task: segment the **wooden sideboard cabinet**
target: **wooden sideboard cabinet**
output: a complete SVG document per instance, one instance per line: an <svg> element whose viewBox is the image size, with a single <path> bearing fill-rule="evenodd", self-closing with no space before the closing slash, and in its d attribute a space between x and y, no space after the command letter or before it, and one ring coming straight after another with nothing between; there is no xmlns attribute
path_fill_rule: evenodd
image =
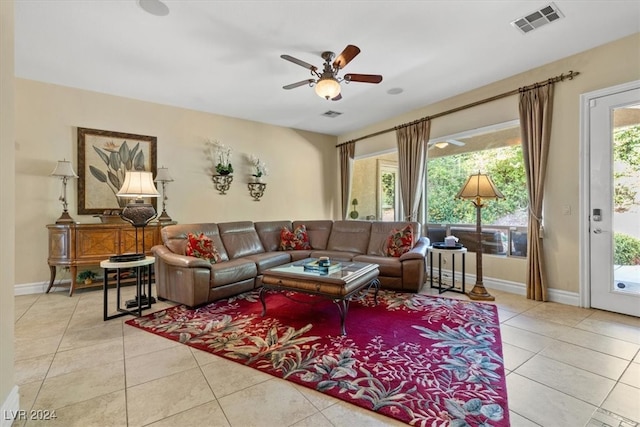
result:
<svg viewBox="0 0 640 427"><path fill-rule="evenodd" d="M47 225L48 233L48 263L50 270L50 282L46 292L49 292L55 280L57 267L69 267L71 276L69 296L72 296L75 289L91 286L102 286L102 282L89 285L77 282L77 275L78 267L98 266L100 262L114 255L137 252L136 247L136 229L128 223L97 223L93 224L55 224ZM151 247L161 242L160 229L167 224L162 223L151 223L144 228L144 252L149 255ZM138 239L139 251L142 251L143 231L139 227L138 232Z"/></svg>

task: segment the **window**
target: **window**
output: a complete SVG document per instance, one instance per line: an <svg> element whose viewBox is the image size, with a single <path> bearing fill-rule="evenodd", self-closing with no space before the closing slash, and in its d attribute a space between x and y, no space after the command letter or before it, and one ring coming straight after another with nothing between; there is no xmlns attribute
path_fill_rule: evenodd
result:
<svg viewBox="0 0 640 427"><path fill-rule="evenodd" d="M505 199L488 201L482 212L482 237L484 253L500 255L526 256L526 235L528 198L526 187L526 180L520 138L519 123L516 121L431 140L429 144L429 157L427 165L427 219L429 232L433 241L439 241L442 233L451 234L461 239L463 244L471 251L475 251L477 244L475 238L476 210L474 205L468 201L459 200L454 197L462 187L468 176L480 171L489 175L501 192L505 195Z"/></svg>

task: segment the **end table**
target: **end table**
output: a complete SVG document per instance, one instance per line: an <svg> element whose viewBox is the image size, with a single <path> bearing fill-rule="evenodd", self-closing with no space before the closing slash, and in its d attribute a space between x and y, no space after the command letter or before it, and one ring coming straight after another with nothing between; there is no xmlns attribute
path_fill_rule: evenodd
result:
<svg viewBox="0 0 640 427"><path fill-rule="evenodd" d="M461 293L465 294L465 256L467 252L467 248L463 247L449 248L438 248L431 246L429 248L430 258L429 262L430 266L430 284L431 288L437 288L440 295L443 292L449 291ZM451 255L451 285L445 288L442 287L442 257ZM455 267L455 259L457 254L461 254L461 289L457 289L455 286L455 278L456 274ZM438 271L437 286L434 286L433 279L434 281L434 253L438 255Z"/></svg>
<svg viewBox="0 0 640 427"><path fill-rule="evenodd" d="M104 271L103 287L104 297L103 321L108 320L126 315L142 316L142 310L151 308L151 296L152 288L151 283L153 264L156 262L154 257L147 256L143 260L120 262L115 262L108 260L100 261L100 266ZM137 307L130 309L121 307L121 269L134 269L136 274L136 291ZM117 313L112 315L108 315L108 275L110 271L116 271L116 285ZM147 286L148 298L146 298L146 304L142 304L144 300L143 293L145 283Z"/></svg>

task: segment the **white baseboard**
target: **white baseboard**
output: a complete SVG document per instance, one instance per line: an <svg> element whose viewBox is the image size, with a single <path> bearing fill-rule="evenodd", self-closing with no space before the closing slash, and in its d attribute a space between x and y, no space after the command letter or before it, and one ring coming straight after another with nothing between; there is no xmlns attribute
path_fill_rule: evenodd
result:
<svg viewBox="0 0 640 427"><path fill-rule="evenodd" d="M526 296L526 285L523 283L488 277L483 277L483 282L486 288L493 289L510 293L523 296ZM549 288L548 293L549 301L567 305L580 306L580 297L579 293ZM466 288L471 289L476 280L475 275L465 274ZM443 269L442 271L443 275L450 275L452 271ZM460 273L456 273L458 278Z"/></svg>
<svg viewBox="0 0 640 427"><path fill-rule="evenodd" d="M20 407L19 402L19 387L15 385L3 403L0 409L0 427L11 427L15 418L19 418L19 411Z"/></svg>
<svg viewBox="0 0 640 427"><path fill-rule="evenodd" d="M484 283L487 288L495 289L519 295L526 296L526 287L524 283L511 282L493 278L485 278ZM580 306L580 298L578 293L548 288L548 295L549 301L567 305ZM472 281L467 283L475 283L475 276Z"/></svg>
<svg viewBox="0 0 640 427"><path fill-rule="evenodd" d="M14 286L14 296L32 294L45 293L49 283L48 281L44 282L31 283L23 284L19 284ZM55 282L53 287L51 288L51 292L64 291L68 291L68 286L71 281L67 279ZM62 286L61 285L65 284L66 284L66 287Z"/></svg>

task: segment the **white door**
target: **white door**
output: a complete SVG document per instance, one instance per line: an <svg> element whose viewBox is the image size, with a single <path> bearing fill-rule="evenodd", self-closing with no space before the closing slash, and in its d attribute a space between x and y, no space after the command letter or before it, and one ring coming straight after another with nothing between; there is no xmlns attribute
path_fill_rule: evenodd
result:
<svg viewBox="0 0 640 427"><path fill-rule="evenodd" d="M590 99L589 117L589 197L590 299L592 307L640 317L640 87L636 87Z"/></svg>

